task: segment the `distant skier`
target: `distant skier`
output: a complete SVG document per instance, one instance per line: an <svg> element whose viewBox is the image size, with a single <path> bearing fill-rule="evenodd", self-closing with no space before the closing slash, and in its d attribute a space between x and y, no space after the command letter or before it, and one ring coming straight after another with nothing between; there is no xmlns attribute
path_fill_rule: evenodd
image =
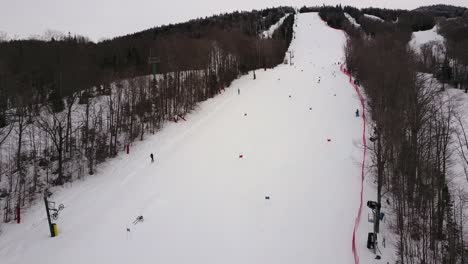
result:
<svg viewBox="0 0 468 264"><path fill-rule="evenodd" d="M355 115L357 116L355 117L359 117L359 109L356 109Z"/></svg>
<svg viewBox="0 0 468 264"><path fill-rule="evenodd" d="M154 156L153 153L150 154L151 161L153 164L154 160Z"/></svg>
<svg viewBox="0 0 468 264"><path fill-rule="evenodd" d="M137 217L133 222L134 226L135 225L140 222L143 222L144 220L144 219L142 215L138 216Z"/></svg>
<svg viewBox="0 0 468 264"><path fill-rule="evenodd" d="M238 95L240 95L240 88L238 88Z"/></svg>

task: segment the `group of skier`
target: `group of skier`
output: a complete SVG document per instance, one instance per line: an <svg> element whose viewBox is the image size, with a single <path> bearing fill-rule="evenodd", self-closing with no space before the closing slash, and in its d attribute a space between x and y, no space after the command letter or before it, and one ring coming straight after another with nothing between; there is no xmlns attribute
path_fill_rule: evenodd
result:
<svg viewBox="0 0 468 264"><path fill-rule="evenodd" d="M155 162L154 161L154 155L152 152L150 155L151 163ZM356 117L359 117L360 116L359 111L359 109L356 109L355 114ZM238 95L240 95L240 90L238 87ZM319 83L320 81L320 76L319 78ZM244 114L245 116L248 114ZM291 96L292 95L288 96L291 97ZM311 111L311 108L310 109Z"/></svg>

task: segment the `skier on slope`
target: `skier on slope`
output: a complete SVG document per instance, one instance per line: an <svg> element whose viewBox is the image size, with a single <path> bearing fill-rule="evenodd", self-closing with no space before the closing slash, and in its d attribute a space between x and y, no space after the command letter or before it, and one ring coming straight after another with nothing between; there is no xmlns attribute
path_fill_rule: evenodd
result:
<svg viewBox="0 0 468 264"><path fill-rule="evenodd" d="M355 115L357 116L355 117L359 117L359 109L356 109Z"/></svg>
<svg viewBox="0 0 468 264"><path fill-rule="evenodd" d="M154 156L153 153L150 154L151 161L153 164L154 160Z"/></svg>
<svg viewBox="0 0 468 264"><path fill-rule="evenodd" d="M240 95L240 88L238 88L238 95Z"/></svg>

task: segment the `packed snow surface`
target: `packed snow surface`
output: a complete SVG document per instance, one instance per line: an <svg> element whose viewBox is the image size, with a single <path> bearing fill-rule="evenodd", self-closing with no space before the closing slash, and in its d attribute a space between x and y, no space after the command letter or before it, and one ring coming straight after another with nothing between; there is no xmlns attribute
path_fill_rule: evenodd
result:
<svg viewBox="0 0 468 264"><path fill-rule="evenodd" d="M359 204L362 151L362 119L355 117L355 110L359 108L359 101L347 77L340 72L338 62L343 60L344 33L326 26L316 13L299 14L296 36L289 49L294 51L293 65L281 65L268 71L258 70L254 81L251 74L236 81L223 93L203 103L183 121L166 125L162 131L132 146L128 155L123 152L116 158L101 166L98 173L63 189L55 189L50 199L65 206L57 221L59 232L58 237L50 238L44 207L41 200L24 215L22 224L8 224L0 237L0 258L4 264L41 263L55 264L110 263L116 264L143 263L257 263L354 263L351 247L352 232ZM357 237L358 250L362 255L365 248L365 229ZM133 220L141 214L145 221L133 225ZM150 163L150 152L155 154L155 163Z"/></svg>
<svg viewBox="0 0 468 264"><path fill-rule="evenodd" d="M284 20L289 14L287 14L281 18L280 19L278 22L272 25L271 25L269 29L264 31L260 34L260 37L265 38L271 38L273 35L274 31L280 27L283 24Z"/></svg>
<svg viewBox="0 0 468 264"><path fill-rule="evenodd" d="M415 51L420 52L420 47L423 45L432 41L433 42L443 44L444 38L444 37L437 32L437 26L434 26L433 28L429 30L413 32L412 36L412 40L410 41L410 45Z"/></svg>

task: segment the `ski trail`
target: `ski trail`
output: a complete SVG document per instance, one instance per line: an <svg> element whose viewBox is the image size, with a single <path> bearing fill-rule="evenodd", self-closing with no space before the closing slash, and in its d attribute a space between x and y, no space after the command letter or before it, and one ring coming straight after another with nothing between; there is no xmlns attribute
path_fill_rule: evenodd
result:
<svg viewBox="0 0 468 264"><path fill-rule="evenodd" d="M224 93L204 102L183 121L176 123L169 123L159 132L133 144L128 155L123 152L99 167L95 174L75 183L69 188L56 191L50 199L66 205L58 220L59 237L49 238L43 205L39 203L26 214L22 225L8 225L0 241L0 259L7 264L37 263L58 264L105 263L124 264L131 263L204 264L225 263L229 264L336 263L353 263L353 253L349 246L349 238L355 229L355 219L361 184L361 167L354 162L361 159L362 151L354 145L362 136L362 122L353 114L360 105L353 90L342 88L348 86L348 79L338 72L337 62L343 60L344 35L327 27L316 13L299 14L294 38L288 50L294 51L293 65L279 65L273 69L257 70L255 81L251 73L236 80ZM145 220L133 226L132 222L141 214ZM155 163L150 163L150 153L155 153Z"/></svg>

